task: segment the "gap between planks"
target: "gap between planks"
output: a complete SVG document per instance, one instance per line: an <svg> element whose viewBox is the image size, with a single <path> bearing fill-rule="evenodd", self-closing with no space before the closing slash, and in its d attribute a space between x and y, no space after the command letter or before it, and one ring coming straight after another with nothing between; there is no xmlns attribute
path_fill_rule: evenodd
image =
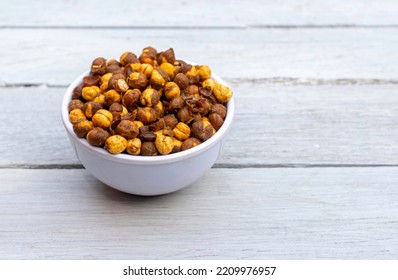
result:
<svg viewBox="0 0 398 280"><path fill-rule="evenodd" d="M389 167L393 168L398 167L398 164L303 164L299 163L281 164L224 164L226 163L219 164L215 163L212 168L215 169L258 169L291 168L355 168L385 168ZM49 169L47 170L60 169L84 169L84 166L80 164L16 164L14 165L0 165L0 169L29 169L42 170Z"/></svg>
<svg viewBox="0 0 398 280"><path fill-rule="evenodd" d="M231 78L225 78L226 81L232 85L245 84L272 85L300 86L335 86L358 85L398 85L398 79L357 79L353 78L335 79L325 79L305 78L283 77L268 77L266 78L249 79ZM27 87L40 88L66 88L70 85L60 84L53 84L31 83L4 83L0 84L0 88L23 88Z"/></svg>
<svg viewBox="0 0 398 280"><path fill-rule="evenodd" d="M89 25L80 25L76 26L64 25L55 25L51 26L39 25L0 25L0 29L47 29L51 30L56 29L109 29L113 30L120 29L143 30L173 30L171 29L180 30L204 30L215 29L222 30L265 29L394 29L398 28L398 24L322 24L316 24L282 25L254 24L252 25L240 25L220 26L216 25L212 26L180 26L176 25L164 26L143 26L121 25L116 26L106 25L97 25L93 26Z"/></svg>

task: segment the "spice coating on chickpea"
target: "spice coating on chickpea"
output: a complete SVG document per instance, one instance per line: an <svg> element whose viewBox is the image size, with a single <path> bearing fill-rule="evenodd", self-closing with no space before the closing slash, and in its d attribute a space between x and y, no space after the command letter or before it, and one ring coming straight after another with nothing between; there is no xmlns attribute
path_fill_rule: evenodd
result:
<svg viewBox="0 0 398 280"><path fill-rule="evenodd" d="M135 89L139 89L142 90L146 88L148 81L146 77L147 76L142 73L136 72L134 72L130 74L128 78L128 84L131 88Z"/></svg>
<svg viewBox="0 0 398 280"><path fill-rule="evenodd" d="M100 79L100 84L101 82L100 89L102 91L106 91L108 88L109 79L112 77L113 73L107 73L103 75L102 75Z"/></svg>
<svg viewBox="0 0 398 280"><path fill-rule="evenodd" d="M173 48L170 48L158 54L157 61L159 65L163 63L169 62L167 63L173 64L175 61L175 54Z"/></svg>
<svg viewBox="0 0 398 280"><path fill-rule="evenodd" d="M127 139L132 139L138 136L139 132L139 128L134 124L134 122L127 120L121 120L114 130L116 134L122 136Z"/></svg>
<svg viewBox="0 0 398 280"><path fill-rule="evenodd" d="M86 117L88 118L92 118L92 117L98 110L102 109L102 105L100 103L92 101L88 101L90 102L86 102L83 107L83 111Z"/></svg>
<svg viewBox="0 0 398 280"><path fill-rule="evenodd" d="M186 124L182 122L179 122L175 128L173 129L174 137L179 140L182 141L188 138L189 138L191 131L190 127Z"/></svg>
<svg viewBox="0 0 398 280"><path fill-rule="evenodd" d="M173 65L169 63L165 62L163 63L159 66L168 76L170 80L173 80L175 76L175 69Z"/></svg>
<svg viewBox="0 0 398 280"><path fill-rule="evenodd" d="M83 87L82 92L82 97L87 101L91 101L100 94L101 91L99 87L95 86L92 86L88 87Z"/></svg>
<svg viewBox="0 0 398 280"><path fill-rule="evenodd" d="M192 128L191 130L193 135L195 136L202 141L205 141L209 139L215 132L214 128L213 127L210 122L201 120L202 121L197 121L192 124Z"/></svg>
<svg viewBox="0 0 398 280"><path fill-rule="evenodd" d="M158 152L154 143L155 142L143 142L141 148L141 155L144 156L157 156L158 154Z"/></svg>
<svg viewBox="0 0 398 280"><path fill-rule="evenodd" d="M181 146L181 150L183 151L194 147L202 143L203 142L198 139L193 137L189 137L189 138L183 141Z"/></svg>
<svg viewBox="0 0 398 280"><path fill-rule="evenodd" d="M82 120L86 120L86 117L84 113L81 109L73 109L69 114L69 120L70 120L72 124L76 123Z"/></svg>
<svg viewBox="0 0 398 280"><path fill-rule="evenodd" d="M92 118L92 121L95 127L100 127L104 129L105 129L109 128L113 120L113 116L112 113L107 110L103 109L101 109L97 111Z"/></svg>
<svg viewBox="0 0 398 280"><path fill-rule="evenodd" d="M123 96L122 100L122 104L129 110L131 111L136 108L138 101L140 100L141 92L139 89L135 89L131 90L131 89L127 91L126 92Z"/></svg>
<svg viewBox="0 0 398 280"><path fill-rule="evenodd" d="M99 127L95 127L87 134L86 138L90 145L99 147L104 145L106 140L110 137L110 136L109 132Z"/></svg>
<svg viewBox="0 0 398 280"><path fill-rule="evenodd" d="M142 92L140 101L142 106L148 106L150 107L156 105L160 100L160 92L152 88L147 88Z"/></svg>
<svg viewBox="0 0 398 280"><path fill-rule="evenodd" d="M182 90L186 89L189 85L189 81L188 77L184 74L183 73L179 73L175 76L174 81L178 86L181 90Z"/></svg>
<svg viewBox="0 0 398 280"><path fill-rule="evenodd" d="M156 121L156 111L152 108L148 107L144 107L144 108L139 107L137 112L137 116L138 120L142 122L144 124L148 124L153 122Z"/></svg>
<svg viewBox="0 0 398 280"><path fill-rule="evenodd" d="M155 141L155 146L159 153L163 155L170 154L174 147L174 142L172 138L173 137L162 135L164 134L158 134Z"/></svg>
<svg viewBox="0 0 398 280"><path fill-rule="evenodd" d="M208 79L207 79L202 82L202 86L205 88L210 89L208 90L213 91L216 85L216 84L215 80L214 80L210 78Z"/></svg>
<svg viewBox="0 0 398 280"><path fill-rule="evenodd" d="M233 94L232 90L228 87L224 85L217 83L214 88L213 92L218 101L222 103L225 103L231 99Z"/></svg>
<svg viewBox="0 0 398 280"><path fill-rule="evenodd" d="M90 121L86 120L82 120L73 124L73 129L76 134L79 138L85 138L88 133L93 129L93 123Z"/></svg>
<svg viewBox="0 0 398 280"><path fill-rule="evenodd" d="M121 100L122 96L117 91L112 89L113 90L108 90L108 91L104 93L105 101L105 105L109 107L110 106L114 103L119 103Z"/></svg>
<svg viewBox="0 0 398 280"><path fill-rule="evenodd" d="M145 75L147 79L151 79L150 78L154 69L152 65L151 64L143 63L140 65L140 69L139 71Z"/></svg>
<svg viewBox="0 0 398 280"><path fill-rule="evenodd" d="M139 61L137 57L134 53L127 51L121 55L119 60L121 65L124 66L128 65L129 64L134 63L138 61Z"/></svg>
<svg viewBox="0 0 398 280"><path fill-rule="evenodd" d="M76 109L80 109L83 110L84 106L84 104L81 100L77 99L72 99L74 100L71 100L68 106L68 112L69 114L72 110Z"/></svg>
<svg viewBox="0 0 398 280"><path fill-rule="evenodd" d="M165 84L169 81L169 78L167 74L164 70L160 68L156 68L152 73L150 80L150 83L153 88L158 90L162 89Z"/></svg>
<svg viewBox="0 0 398 280"><path fill-rule="evenodd" d="M94 59L91 65L91 73L95 75L102 75L106 73L106 62L105 58L101 57L97 57L99 58Z"/></svg>
<svg viewBox="0 0 398 280"><path fill-rule="evenodd" d="M127 145L127 140L123 137L119 135L114 135L112 136L111 136L106 140L104 148L110 153L113 154L117 154L121 153L126 149Z"/></svg>
<svg viewBox="0 0 398 280"><path fill-rule="evenodd" d="M202 65L198 67L197 72L200 77L200 80L204 81L205 80L209 78L210 78L211 74L211 70L209 66L205 65Z"/></svg>
<svg viewBox="0 0 398 280"><path fill-rule="evenodd" d="M180 89L176 83L174 82L169 82L167 83L166 83L163 89L165 96L168 100L172 100L172 99L180 96Z"/></svg>
<svg viewBox="0 0 398 280"><path fill-rule="evenodd" d="M127 140L127 143L126 152L132 155L139 155L141 153L141 149L142 143L140 139L138 138L133 138L135 139L131 139Z"/></svg>

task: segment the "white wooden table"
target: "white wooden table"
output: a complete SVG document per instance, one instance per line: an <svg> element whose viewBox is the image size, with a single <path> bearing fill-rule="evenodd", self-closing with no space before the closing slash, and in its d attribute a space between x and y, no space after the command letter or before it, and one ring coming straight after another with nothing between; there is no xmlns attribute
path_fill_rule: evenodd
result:
<svg viewBox="0 0 398 280"><path fill-rule="evenodd" d="M374 1L349 0L345 1L250 1L114 1L100 6L94 1L15 1L3 2L0 17L0 166L0 259L360 259L398 259L398 6L394 0ZM114 57L127 50L138 51L150 44L160 50L173 47L179 57L209 65L232 85L236 100L236 118L223 152L216 164L204 177L190 187L170 195L148 198L124 194L109 188L94 178L81 166L68 141L61 123L60 113L61 99L68 84L87 67L96 56Z"/></svg>

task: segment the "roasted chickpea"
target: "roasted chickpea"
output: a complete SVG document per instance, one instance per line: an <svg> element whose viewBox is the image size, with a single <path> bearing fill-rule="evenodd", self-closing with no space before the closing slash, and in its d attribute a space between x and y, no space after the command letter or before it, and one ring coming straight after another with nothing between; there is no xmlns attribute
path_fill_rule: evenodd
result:
<svg viewBox="0 0 398 280"><path fill-rule="evenodd" d="M97 86L99 84L100 80L100 76L98 75L92 75L88 76L85 76L83 79L83 83L84 87Z"/></svg>
<svg viewBox="0 0 398 280"><path fill-rule="evenodd" d="M123 137L119 135L114 135L112 136L111 136L106 140L104 148L110 153L113 154L117 154L121 153L126 149L127 145L127 140Z"/></svg>
<svg viewBox="0 0 398 280"><path fill-rule="evenodd" d="M188 77L190 85L195 84L196 84L200 81L200 77L197 71L196 67L191 65L190 69L187 71L186 72L183 70L185 75Z"/></svg>
<svg viewBox="0 0 398 280"><path fill-rule="evenodd" d="M174 74L175 69L173 65L169 63L165 62L159 65L161 66L159 66L168 76L170 80L173 80L175 76L175 72Z"/></svg>
<svg viewBox="0 0 398 280"><path fill-rule="evenodd" d="M110 126L113 120L113 116L112 113L107 110L103 109L101 109L97 111L92 118L92 121L95 127L102 127L100 128L106 129Z"/></svg>
<svg viewBox="0 0 398 280"><path fill-rule="evenodd" d="M106 140L110 137L110 136L109 132L99 127L95 127L90 131L89 131L86 137L87 140L91 145L99 147L104 145Z"/></svg>
<svg viewBox="0 0 398 280"><path fill-rule="evenodd" d="M162 69L160 68L156 68L152 73L150 80L150 83L153 88L159 90L163 88L163 87L169 80L168 74Z"/></svg>
<svg viewBox="0 0 398 280"><path fill-rule="evenodd" d="M80 138L85 138L87 134L91 130L93 129L93 123L90 121L86 120L82 120L73 124L73 129L76 135Z"/></svg>
<svg viewBox="0 0 398 280"><path fill-rule="evenodd" d="M164 51L159 53L157 57L157 61L160 66L163 63L167 63L174 64L175 60L175 54L173 49L171 48L168 49Z"/></svg>
<svg viewBox="0 0 398 280"><path fill-rule="evenodd" d="M108 90L108 91L104 93L105 101L105 105L109 107L110 106L114 103L119 103L121 100L122 96L117 91L112 89L113 90Z"/></svg>
<svg viewBox="0 0 398 280"><path fill-rule="evenodd" d="M213 91L217 83L215 82L216 81L210 78L209 78L207 79L202 82L202 86L205 88L206 88L211 91Z"/></svg>
<svg viewBox="0 0 398 280"><path fill-rule="evenodd" d="M142 90L146 88L148 81L146 77L147 76L143 74L138 72L134 72L130 74L128 80L128 84L131 88L136 89Z"/></svg>
<svg viewBox="0 0 398 280"><path fill-rule="evenodd" d="M83 111L82 110L77 108L78 109L73 109L69 114L69 119L71 122L73 124L83 120L86 120L86 117Z"/></svg>
<svg viewBox="0 0 398 280"><path fill-rule="evenodd" d="M155 48L151 47L147 47L143 49L141 54L139 58L140 62L142 63L146 63L152 65L154 65L156 60L157 52L157 51Z"/></svg>
<svg viewBox="0 0 398 280"><path fill-rule="evenodd" d="M227 110L225 106L221 104L215 104L212 106L211 113L216 113L221 116L222 119L224 120L226 116Z"/></svg>
<svg viewBox="0 0 398 280"><path fill-rule="evenodd" d="M154 122L156 119L156 112L153 108L149 107L145 107L143 108L139 107L137 112L137 116L138 120L142 122L144 124L148 124Z"/></svg>
<svg viewBox="0 0 398 280"><path fill-rule="evenodd" d="M197 73L199 76L201 81L203 81L209 78L210 78L211 74L211 70L209 66L205 65L202 65L197 68Z"/></svg>
<svg viewBox="0 0 398 280"><path fill-rule="evenodd" d="M189 138L183 141L181 146L181 150L183 151L194 147L202 143L199 139L193 137L189 137Z"/></svg>
<svg viewBox="0 0 398 280"><path fill-rule="evenodd" d="M116 134L122 136L127 139L132 139L138 136L139 132L139 128L137 127L133 121L125 120L121 120L114 130Z"/></svg>
<svg viewBox="0 0 398 280"><path fill-rule="evenodd" d="M100 83L101 83L100 87L101 91L106 91L108 88L109 79L111 78L113 74L111 73L107 73L103 75L102 75L100 79Z"/></svg>
<svg viewBox="0 0 398 280"><path fill-rule="evenodd" d="M190 136L191 131L189 126L186 124L182 122L179 122L175 128L173 129L174 137L179 140L182 141L186 139Z"/></svg>
<svg viewBox="0 0 398 280"><path fill-rule="evenodd" d="M164 113L164 107L162 102L160 101L155 105L153 107L154 111L155 109L156 119L161 119L159 118L163 117Z"/></svg>
<svg viewBox="0 0 398 280"><path fill-rule="evenodd" d="M101 91L99 87L95 86L91 86L89 87L83 87L82 92L82 97L87 101L92 101Z"/></svg>
<svg viewBox="0 0 398 280"><path fill-rule="evenodd" d="M104 94L100 94L96 97L95 97L93 101L98 103L102 105L106 104L105 103L105 96Z"/></svg>
<svg viewBox="0 0 398 280"><path fill-rule="evenodd" d="M109 106L109 111L112 113L114 121L116 119L120 119L120 118L128 113L128 112L127 108L122 105L123 104L117 103L112 103L110 107Z"/></svg>
<svg viewBox="0 0 398 280"><path fill-rule="evenodd" d="M203 121L197 121L192 124L192 126L191 130L192 134L202 141L205 141L209 139L215 132L215 130L211 124L211 123L205 120L201 120Z"/></svg>
<svg viewBox="0 0 398 280"><path fill-rule="evenodd" d="M91 73L94 75L104 75L106 72L106 61L103 57L99 57L95 59L94 59L91 65Z"/></svg>
<svg viewBox="0 0 398 280"><path fill-rule="evenodd" d="M183 143L175 138L173 138L174 147L173 148L171 153L175 153L181 151L182 144Z"/></svg>
<svg viewBox="0 0 398 280"><path fill-rule="evenodd" d="M160 100L160 92L152 88L148 88L144 90L141 95L140 102L143 106L148 106L150 107L156 105Z"/></svg>
<svg viewBox="0 0 398 280"><path fill-rule="evenodd" d="M139 155L141 152L142 143L140 139L138 138L133 138L135 139L131 139L127 140L127 145L126 149L127 153L131 154L132 155Z"/></svg>
<svg viewBox="0 0 398 280"><path fill-rule="evenodd" d="M228 101L232 98L233 94L232 90L228 87L224 85L217 83L214 88L213 91L214 95L217 99L218 101L222 103L226 103Z"/></svg>
<svg viewBox="0 0 398 280"><path fill-rule="evenodd" d="M83 110L84 104L81 100L77 99L72 99L74 100L71 100L68 106L68 110L69 114L72 110L76 109L80 109Z"/></svg>
<svg viewBox="0 0 398 280"><path fill-rule="evenodd" d="M209 121L213 127L217 130L221 127L223 123L223 119L219 114L215 113L211 113L208 118L209 120Z"/></svg>
<svg viewBox="0 0 398 280"><path fill-rule="evenodd" d="M151 64L143 63L142 63L139 71L145 75L147 79L151 79L150 78L154 69L152 65Z"/></svg>
<svg viewBox="0 0 398 280"><path fill-rule="evenodd" d="M135 89L131 90L131 89L124 94L122 100L122 104L130 111L136 108L138 101L140 100L141 92L139 89Z"/></svg>
<svg viewBox="0 0 398 280"><path fill-rule="evenodd" d="M165 116L164 115L163 119L165 123L165 127L167 127L171 129L174 129L175 127L178 123L178 121L174 114L169 114Z"/></svg>
<svg viewBox="0 0 398 280"><path fill-rule="evenodd" d="M183 73L179 73L175 76L174 81L178 86L181 90L182 90L186 89L189 85L189 81L188 77L184 74Z"/></svg>
<svg viewBox="0 0 398 280"><path fill-rule="evenodd" d="M141 155L144 156L156 156L158 155L158 151L157 150L154 142L143 142L141 148Z"/></svg>
<svg viewBox="0 0 398 280"><path fill-rule="evenodd" d="M176 83L174 82L169 82L167 83L166 83L163 90L166 98L169 100L173 100L172 99L180 96L180 89Z"/></svg>
<svg viewBox="0 0 398 280"><path fill-rule="evenodd" d="M98 110L102 109L102 105L100 103L92 101L88 101L90 102L86 102L83 107L83 111L86 117L88 118L92 118L92 117Z"/></svg>
<svg viewBox="0 0 398 280"><path fill-rule="evenodd" d="M135 54L131 52L127 51L120 56L120 64L123 66L125 66L129 64L139 62L139 60Z"/></svg>
<svg viewBox="0 0 398 280"><path fill-rule="evenodd" d="M162 133L158 133L155 142L155 146L159 153L163 155L165 155L170 154L174 147L174 142L172 137L163 135Z"/></svg>

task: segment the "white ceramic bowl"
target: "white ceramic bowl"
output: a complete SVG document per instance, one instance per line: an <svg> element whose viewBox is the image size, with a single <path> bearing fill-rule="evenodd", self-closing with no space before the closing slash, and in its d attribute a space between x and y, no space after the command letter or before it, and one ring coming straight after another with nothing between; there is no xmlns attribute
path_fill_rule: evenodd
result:
<svg viewBox="0 0 398 280"><path fill-rule="evenodd" d="M135 156L127 154L112 155L102 148L92 146L84 139L78 138L73 131L73 127L69 120L68 107L74 88L82 82L83 77L90 73L86 72L76 79L68 88L62 102L62 120L71 143L74 148L79 159L85 168L94 176L105 184L123 192L138 195L149 196L165 194L179 190L191 184L204 175L206 171L210 169L217 159L221 150L225 136L230 128L234 114L234 97L227 103L227 114L224 122L221 128L211 138L197 146L190 149L169 155L155 156ZM212 78L218 82L225 84L225 82L216 75L212 73Z"/></svg>

